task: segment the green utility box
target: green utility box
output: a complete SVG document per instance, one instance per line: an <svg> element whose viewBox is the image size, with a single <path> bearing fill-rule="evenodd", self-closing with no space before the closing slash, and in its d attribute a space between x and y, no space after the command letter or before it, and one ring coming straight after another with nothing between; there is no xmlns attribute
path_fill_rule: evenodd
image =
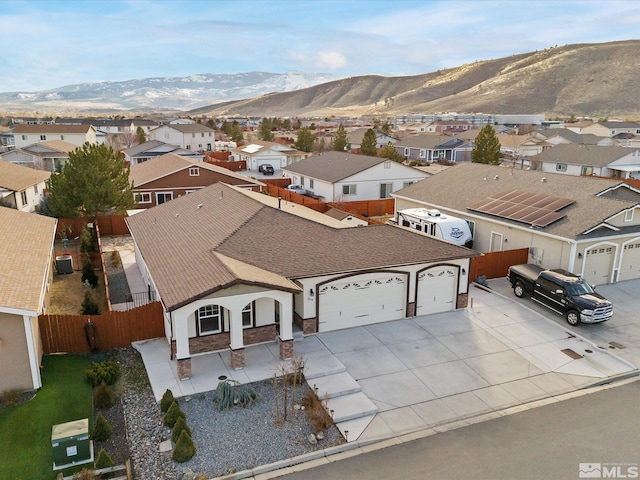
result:
<svg viewBox="0 0 640 480"><path fill-rule="evenodd" d="M88 463L93 461L93 445L89 435L89 423L88 419L79 420L53 426L51 439L53 451L53 470L59 470L71 466Z"/></svg>

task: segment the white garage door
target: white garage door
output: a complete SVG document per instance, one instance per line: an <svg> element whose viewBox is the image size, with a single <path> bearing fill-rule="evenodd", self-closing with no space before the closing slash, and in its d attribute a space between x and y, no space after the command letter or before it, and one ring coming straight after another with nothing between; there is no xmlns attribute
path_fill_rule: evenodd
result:
<svg viewBox="0 0 640 480"><path fill-rule="evenodd" d="M416 302L416 315L423 315L449 311L455 309L458 279L458 269L451 266L437 266L421 272L418 277L418 290Z"/></svg>
<svg viewBox="0 0 640 480"><path fill-rule="evenodd" d="M611 274L613 266L614 254L614 250L612 246L602 246L587 250L583 277L589 284L596 285L606 284L610 283Z"/></svg>
<svg viewBox="0 0 640 480"><path fill-rule="evenodd" d="M354 277L323 285L319 290L319 332L323 332L371 324L398 319L405 317L406 292L406 275L390 274L370 274Z"/></svg>
<svg viewBox="0 0 640 480"><path fill-rule="evenodd" d="M632 243L625 245L622 255L622 259L619 276L619 281L635 279L640 278L640 242L636 243Z"/></svg>

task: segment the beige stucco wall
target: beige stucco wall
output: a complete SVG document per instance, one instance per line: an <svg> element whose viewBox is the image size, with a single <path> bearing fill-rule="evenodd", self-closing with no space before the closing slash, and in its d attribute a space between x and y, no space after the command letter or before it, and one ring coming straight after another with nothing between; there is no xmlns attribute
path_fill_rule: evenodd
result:
<svg viewBox="0 0 640 480"><path fill-rule="evenodd" d="M12 389L30 389L34 387L33 384L25 333L23 317L0 312L0 392Z"/></svg>

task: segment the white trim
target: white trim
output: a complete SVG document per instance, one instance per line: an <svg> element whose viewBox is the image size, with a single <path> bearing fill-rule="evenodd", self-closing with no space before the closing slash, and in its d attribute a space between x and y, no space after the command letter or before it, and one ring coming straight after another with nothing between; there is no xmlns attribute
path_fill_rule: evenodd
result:
<svg viewBox="0 0 640 480"><path fill-rule="evenodd" d="M624 256L625 248L628 244L634 243L640 241L640 236L631 239L627 241L620 244L620 253L617 264L614 261L614 269L617 274L615 280L612 280L617 282L620 276L620 273Z"/></svg>
<svg viewBox="0 0 640 480"><path fill-rule="evenodd" d="M24 315L23 318L23 322L25 330L25 335L29 358L33 388L37 389L42 386L40 374L40 368L38 360L36 357L35 344L35 339L33 333L31 322L31 317Z"/></svg>
<svg viewBox="0 0 640 480"><path fill-rule="evenodd" d="M165 200L161 203L167 203L165 202L173 200L173 191L170 191L166 192L156 192L156 205L160 205L161 204L158 200L158 199L160 195L167 196L165 195L170 195L171 199L170 197L167 201L166 197Z"/></svg>
<svg viewBox="0 0 640 480"><path fill-rule="evenodd" d="M612 264L612 269L609 273L609 283L613 283L615 281L613 277L617 271L616 266L620 244L612 242L606 241L602 241L602 242L594 244L584 248L582 253L583 255L580 277L584 278L584 273L587 262L587 251L592 249L597 248L603 245L607 245L613 247L614 251L612 252L614 256Z"/></svg>
<svg viewBox="0 0 640 480"><path fill-rule="evenodd" d="M142 204L148 204L152 203L152 196L153 192L134 192L134 199L138 196L141 198L135 203ZM143 200L143 199L145 195L148 196L148 200Z"/></svg>
<svg viewBox="0 0 640 480"><path fill-rule="evenodd" d="M503 251L503 248L504 236L502 233L496 232L492 230L490 233L490 239L489 252L499 252ZM500 240L499 245L499 249L494 249L494 236L499 238Z"/></svg>
<svg viewBox="0 0 640 480"><path fill-rule="evenodd" d="M588 234L597 229L603 227L603 228L607 228L614 231L619 231L620 229L619 228L609 224L603 222L599 224L582 233L584 234Z"/></svg>

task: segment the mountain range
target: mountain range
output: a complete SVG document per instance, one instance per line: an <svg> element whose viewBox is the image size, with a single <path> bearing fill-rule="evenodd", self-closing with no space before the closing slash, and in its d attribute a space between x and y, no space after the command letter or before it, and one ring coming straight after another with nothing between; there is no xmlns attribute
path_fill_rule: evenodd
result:
<svg viewBox="0 0 640 480"><path fill-rule="evenodd" d="M93 113L183 111L192 115L273 117L310 116L388 116L411 113L427 113L451 111L504 114L515 113L544 114L551 118L555 116L577 116L631 118L640 118L640 39L616 42L557 46L543 50L476 62L434 72L411 76L384 76L370 75L342 78L329 74L317 74L291 71L283 74L254 72L231 75L207 74L170 78L151 78L123 81L78 84L40 92L22 92L0 93L0 102L5 111L35 111L58 115L73 112Z"/></svg>

